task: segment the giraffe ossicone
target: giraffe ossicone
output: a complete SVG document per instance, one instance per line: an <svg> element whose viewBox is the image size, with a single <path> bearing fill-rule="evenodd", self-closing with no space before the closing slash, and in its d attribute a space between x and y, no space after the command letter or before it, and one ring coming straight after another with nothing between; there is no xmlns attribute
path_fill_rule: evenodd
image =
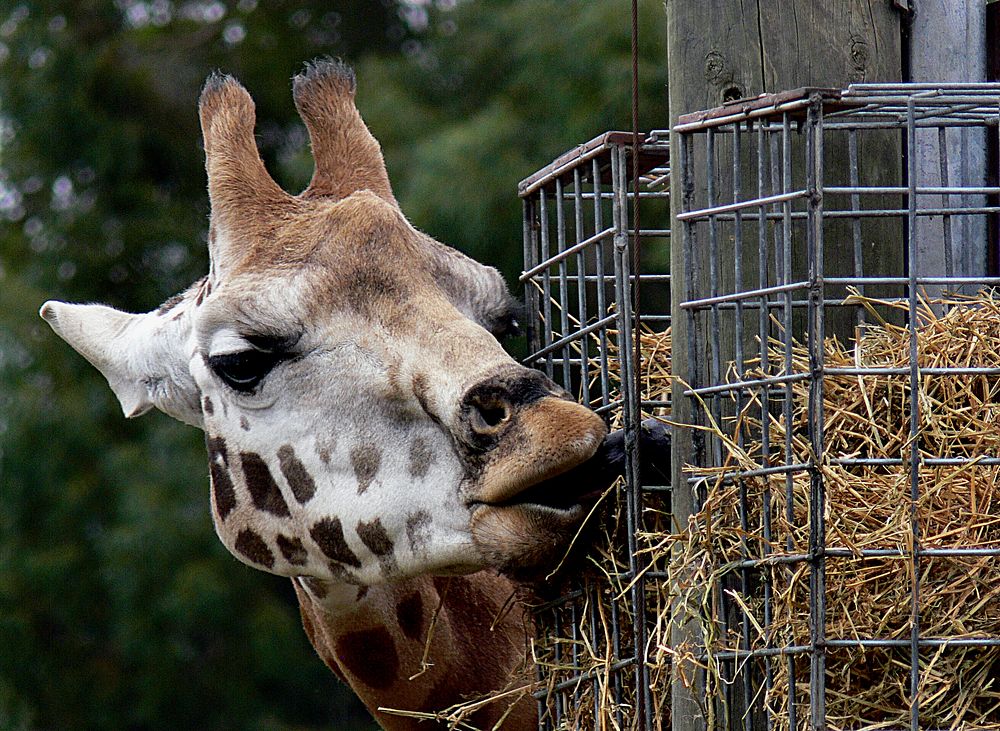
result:
<svg viewBox="0 0 1000 731"><path fill-rule="evenodd" d="M254 142L254 105L247 91L231 76L210 76L199 101L211 210L209 275L153 312L133 315L99 305L46 302L40 315L106 377L128 418L155 408L205 431L215 531L234 556L256 568L295 578L300 598L314 603L325 617L354 616L372 586L382 595L421 577L466 575L483 570L528 571L550 562L572 536L584 514L581 505L563 492L550 501L535 486L591 458L606 435L603 421L542 375L514 363L495 338L514 323L514 305L500 274L437 242L409 225L392 194L380 150L354 106L354 73L338 61L313 62L294 81L294 101L309 131L316 168L309 186L300 195L287 194L268 175ZM431 603L410 594L397 612L408 635Z"/></svg>

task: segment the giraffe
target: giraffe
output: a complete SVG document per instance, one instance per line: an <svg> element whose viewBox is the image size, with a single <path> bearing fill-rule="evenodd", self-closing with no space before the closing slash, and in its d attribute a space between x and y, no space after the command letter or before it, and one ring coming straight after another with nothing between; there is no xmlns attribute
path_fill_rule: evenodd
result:
<svg viewBox="0 0 1000 731"><path fill-rule="evenodd" d="M387 730L429 727L379 708L434 712L473 694L502 689L523 664L530 621L520 607L501 612L517 586L511 577L530 575L559 555L583 519L583 497L558 477L592 459L607 435L603 421L543 375L515 363L496 338L516 324L514 302L498 272L419 232L407 221L393 196L380 148L356 110L354 71L337 60L309 62L293 80L293 99L309 133L316 171L300 195L284 192L267 173L254 141L254 101L234 77L210 75L198 100L210 200L208 275L146 314L130 314L97 304L44 303L39 313L57 333L104 375L128 418L155 408L204 431L209 463L210 505L216 534L236 558L258 569L292 578L307 636L324 662L349 684ZM530 728L536 721L534 702L524 700L511 709L486 707L474 721L488 727L502 719L508 729Z"/></svg>

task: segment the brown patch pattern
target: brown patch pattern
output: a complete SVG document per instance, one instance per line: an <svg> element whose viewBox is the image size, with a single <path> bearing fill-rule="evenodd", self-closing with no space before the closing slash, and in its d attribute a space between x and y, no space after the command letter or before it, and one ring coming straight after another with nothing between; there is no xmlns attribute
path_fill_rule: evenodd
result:
<svg viewBox="0 0 1000 731"><path fill-rule="evenodd" d="M308 554L301 540L297 538L291 538L279 533L276 539L277 545L282 554L288 562L294 565L302 565L306 563Z"/></svg>
<svg viewBox="0 0 1000 731"><path fill-rule="evenodd" d="M404 636L412 640L419 640L423 633L423 601L420 592L414 592L398 602L396 608L397 621Z"/></svg>
<svg viewBox="0 0 1000 731"><path fill-rule="evenodd" d="M369 550L377 556L381 557L391 555L395 546L382 524L380 518L376 519L368 523L360 521L357 526L357 532L362 541Z"/></svg>
<svg viewBox="0 0 1000 731"><path fill-rule="evenodd" d="M429 538L429 530L431 522L431 516L427 511L419 510L409 515L406 521L405 528L410 549L413 555L426 554Z"/></svg>
<svg viewBox="0 0 1000 731"><path fill-rule="evenodd" d="M255 563L270 568L274 566L274 555L261 536L249 529L240 530L235 542L235 549L241 554Z"/></svg>
<svg viewBox="0 0 1000 731"><path fill-rule="evenodd" d="M210 436L206 439L209 456L210 481L216 509L220 519L224 520L237 505L236 493L229 473L227 448L223 438Z"/></svg>
<svg viewBox="0 0 1000 731"><path fill-rule="evenodd" d="M417 436L411 441L409 454L408 469L410 476L416 479L422 478L427 475L430 466L434 460L434 455L427 442L423 437Z"/></svg>
<svg viewBox="0 0 1000 731"><path fill-rule="evenodd" d="M380 690L388 689L397 679L399 671L399 659L390 634L385 628L379 627L371 629L355 631L340 637L336 644L337 657L347 671L367 686Z"/></svg>
<svg viewBox="0 0 1000 731"><path fill-rule="evenodd" d="M357 568L361 567L361 562L347 544L343 532L341 521L335 517L329 517L318 522L310 530L310 535L326 556L341 563Z"/></svg>
<svg viewBox="0 0 1000 731"><path fill-rule="evenodd" d="M305 504L313 497L316 491L316 484L302 462L297 457L292 446L285 445L278 449L277 454L281 471L288 483L295 497L300 504Z"/></svg>
<svg viewBox="0 0 1000 731"><path fill-rule="evenodd" d="M214 415L214 406L211 400L207 395L203 399L203 411L208 415Z"/></svg>
<svg viewBox="0 0 1000 731"><path fill-rule="evenodd" d="M350 454L351 463L358 481L358 495L363 494L370 486L378 472L381 464L381 452L372 444L364 444L352 448Z"/></svg>
<svg viewBox="0 0 1000 731"><path fill-rule="evenodd" d="M327 583L313 577L301 577L302 582L317 598L321 599L326 597L328 593Z"/></svg>
<svg viewBox="0 0 1000 731"><path fill-rule="evenodd" d="M266 463L258 454L250 452L242 452L240 456L245 480L254 505L258 508L278 516L290 516L289 509L285 500Z"/></svg>

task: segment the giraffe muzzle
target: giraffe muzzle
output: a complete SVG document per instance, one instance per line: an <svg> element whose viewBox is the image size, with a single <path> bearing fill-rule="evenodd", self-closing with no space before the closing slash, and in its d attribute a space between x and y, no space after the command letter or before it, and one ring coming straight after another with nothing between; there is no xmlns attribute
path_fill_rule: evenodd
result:
<svg viewBox="0 0 1000 731"><path fill-rule="evenodd" d="M473 485L469 495L473 502L500 506L519 502L518 497L536 485L570 469L590 458L604 439L606 431L603 421L590 410L574 402L567 393L537 371L519 368L487 379L470 389L461 400L459 441L464 445L466 460L474 476ZM564 500L547 501L543 494L530 499L533 504L563 507Z"/></svg>

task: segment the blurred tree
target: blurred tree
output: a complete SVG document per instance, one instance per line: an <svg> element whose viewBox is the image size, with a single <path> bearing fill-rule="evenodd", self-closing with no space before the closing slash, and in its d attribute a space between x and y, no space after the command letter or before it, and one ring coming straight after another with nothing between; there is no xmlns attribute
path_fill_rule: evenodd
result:
<svg viewBox="0 0 1000 731"><path fill-rule="evenodd" d="M159 414L126 423L101 376L51 334L35 313L44 299L99 300L132 311L148 311L206 271L207 208L196 108L199 86L214 67L237 74L257 99L258 139L265 160L279 181L294 192L304 186L312 172L305 131L292 106L288 81L305 60L321 55L341 56L357 64L361 110L382 142L398 197L415 225L514 276L520 268L520 212L515 183L566 148L629 121L629 4L621 0L345 0L337 2L179 0L55 1L0 5L0 728L368 729L368 716L318 660L304 637L289 582L243 567L216 540L209 515L202 435ZM643 108L651 125L666 121L660 0L642 0Z"/></svg>

